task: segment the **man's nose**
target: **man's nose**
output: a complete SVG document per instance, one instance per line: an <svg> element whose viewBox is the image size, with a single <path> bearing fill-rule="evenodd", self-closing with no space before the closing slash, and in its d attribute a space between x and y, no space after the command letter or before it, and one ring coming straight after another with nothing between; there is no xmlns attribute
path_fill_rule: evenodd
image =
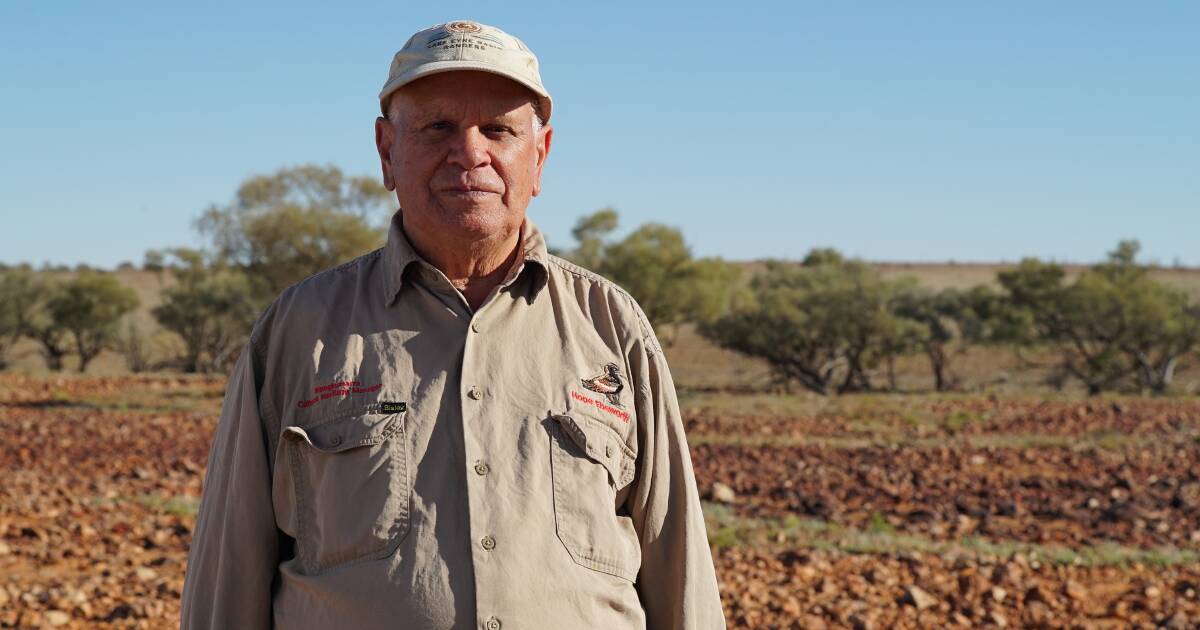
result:
<svg viewBox="0 0 1200 630"><path fill-rule="evenodd" d="M469 127L461 130L455 137L447 158L448 162L466 170L470 170L488 164L490 159L487 149L487 139L479 128Z"/></svg>

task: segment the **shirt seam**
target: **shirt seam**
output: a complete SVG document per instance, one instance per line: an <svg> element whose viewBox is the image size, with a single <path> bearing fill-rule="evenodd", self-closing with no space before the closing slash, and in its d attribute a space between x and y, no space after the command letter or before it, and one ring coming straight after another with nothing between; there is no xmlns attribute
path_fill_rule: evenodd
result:
<svg viewBox="0 0 1200 630"><path fill-rule="evenodd" d="M583 268L555 255L548 254L547 258L561 269L578 277L596 282L615 291L627 302L630 309L635 315L637 319L642 341L651 355L660 352L657 342L648 321L633 297L625 289L608 279L592 271Z"/></svg>
<svg viewBox="0 0 1200 630"><path fill-rule="evenodd" d="M275 452L278 446L280 424L277 416L267 403L267 396L258 386L259 366L265 366L265 359L267 354L263 335L252 335L249 349L251 353L249 360L254 381L250 385L254 388L261 428L266 432L268 440L268 456L270 463L274 465ZM265 385L265 374L263 374L263 382Z"/></svg>

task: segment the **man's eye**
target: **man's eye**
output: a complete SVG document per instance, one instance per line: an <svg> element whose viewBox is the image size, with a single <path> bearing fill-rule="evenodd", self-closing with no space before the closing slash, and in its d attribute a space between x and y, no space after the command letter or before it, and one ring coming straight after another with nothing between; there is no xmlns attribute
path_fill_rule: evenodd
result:
<svg viewBox="0 0 1200 630"><path fill-rule="evenodd" d="M508 134L512 132L511 128L503 125L492 125L484 127L484 132L488 134L493 135Z"/></svg>
<svg viewBox="0 0 1200 630"><path fill-rule="evenodd" d="M427 125L427 129L434 131L443 131L451 129L451 124L446 121L436 121Z"/></svg>

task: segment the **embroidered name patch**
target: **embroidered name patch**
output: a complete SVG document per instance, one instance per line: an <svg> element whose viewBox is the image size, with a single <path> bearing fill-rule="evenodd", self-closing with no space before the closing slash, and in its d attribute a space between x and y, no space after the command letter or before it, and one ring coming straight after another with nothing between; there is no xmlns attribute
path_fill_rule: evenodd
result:
<svg viewBox="0 0 1200 630"><path fill-rule="evenodd" d="M391 413L401 413L406 411L407 407L407 402L402 402L382 401L379 403L380 407L380 413L390 414Z"/></svg>

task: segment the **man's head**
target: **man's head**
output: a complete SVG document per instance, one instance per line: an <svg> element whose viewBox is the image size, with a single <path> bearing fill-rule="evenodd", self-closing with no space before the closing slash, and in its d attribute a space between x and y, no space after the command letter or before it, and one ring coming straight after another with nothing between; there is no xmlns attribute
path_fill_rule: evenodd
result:
<svg viewBox="0 0 1200 630"><path fill-rule="evenodd" d="M537 74L537 61L522 43L497 29L459 20L415 34L395 56L388 81L380 95L383 116L376 120L376 141L386 187L394 191L404 212L405 228L460 242L487 239L512 233L521 225L529 200L540 192L540 176L553 137L548 122L551 104Z"/></svg>

